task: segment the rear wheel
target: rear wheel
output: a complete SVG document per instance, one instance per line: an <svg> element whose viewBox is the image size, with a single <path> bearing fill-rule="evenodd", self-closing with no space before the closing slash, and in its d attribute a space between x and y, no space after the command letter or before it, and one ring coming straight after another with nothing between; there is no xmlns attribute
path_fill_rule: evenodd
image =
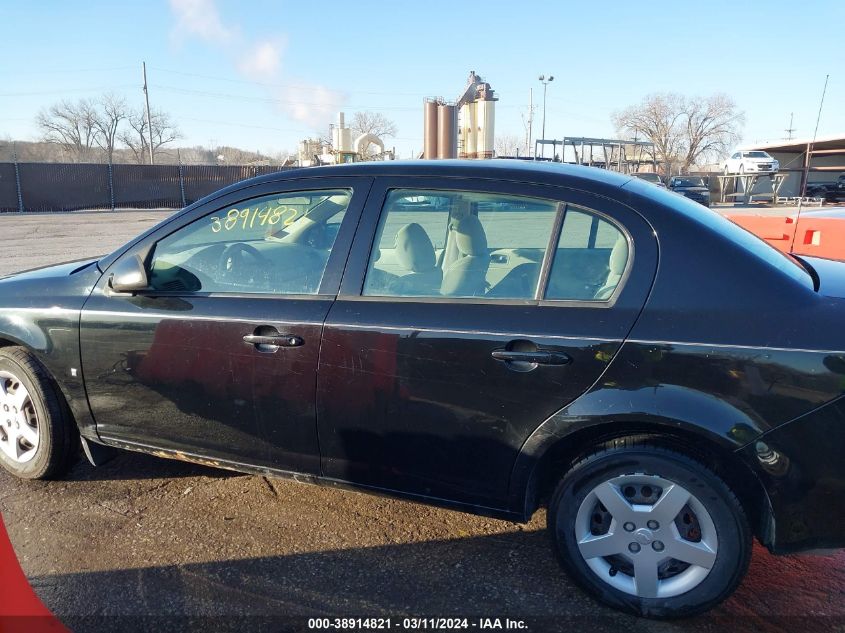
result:
<svg viewBox="0 0 845 633"><path fill-rule="evenodd" d="M57 386L44 368L32 354L22 347L0 347L0 465L15 476L28 479L46 479L64 474L78 452L78 436L75 426Z"/></svg>
<svg viewBox="0 0 845 633"><path fill-rule="evenodd" d="M708 468L671 449L619 440L577 463L557 486L548 510L548 527L561 563L577 583L606 604L640 615L659 618L684 617L705 611L730 595L742 580L750 560L751 534L741 506L729 488Z"/></svg>

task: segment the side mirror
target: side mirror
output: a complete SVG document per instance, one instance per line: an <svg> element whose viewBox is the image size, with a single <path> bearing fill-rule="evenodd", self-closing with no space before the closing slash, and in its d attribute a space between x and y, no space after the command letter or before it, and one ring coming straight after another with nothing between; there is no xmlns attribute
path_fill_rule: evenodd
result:
<svg viewBox="0 0 845 633"><path fill-rule="evenodd" d="M109 281L109 286L113 291L121 293L131 293L148 289L149 283L146 270L143 262L140 256L137 254L126 258L116 264L113 269Z"/></svg>

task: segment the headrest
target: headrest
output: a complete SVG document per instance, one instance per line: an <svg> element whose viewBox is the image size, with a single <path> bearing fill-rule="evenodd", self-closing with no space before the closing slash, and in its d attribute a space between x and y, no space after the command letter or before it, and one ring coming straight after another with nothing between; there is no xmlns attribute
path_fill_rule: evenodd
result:
<svg viewBox="0 0 845 633"><path fill-rule="evenodd" d="M477 216L471 215L467 215L460 219L452 221L451 228L455 233L456 244L461 254L465 256L487 256L488 252L487 238L483 227Z"/></svg>
<svg viewBox="0 0 845 633"><path fill-rule="evenodd" d="M623 235L619 235L615 243L611 252L608 264L610 274L618 275L622 275L626 266L628 258L628 245L627 241Z"/></svg>
<svg viewBox="0 0 845 633"><path fill-rule="evenodd" d="M396 257L402 267L413 272L425 272L436 268L436 260L434 248L430 239L424 229L418 223L410 223L401 228L397 234L395 240Z"/></svg>

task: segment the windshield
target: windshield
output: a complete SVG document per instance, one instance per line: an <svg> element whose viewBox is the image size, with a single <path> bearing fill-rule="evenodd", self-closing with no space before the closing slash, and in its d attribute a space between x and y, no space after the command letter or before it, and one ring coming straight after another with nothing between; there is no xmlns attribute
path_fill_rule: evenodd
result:
<svg viewBox="0 0 845 633"><path fill-rule="evenodd" d="M752 151L750 152L744 152L742 156L749 158L771 158L766 152L760 151Z"/></svg>
<svg viewBox="0 0 845 633"><path fill-rule="evenodd" d="M654 173L636 173L638 174L633 174L635 177L652 182L659 182L660 180L658 175Z"/></svg>
<svg viewBox="0 0 845 633"><path fill-rule="evenodd" d="M703 179L700 177L686 177L684 178L679 178L674 180L673 183L675 187L704 187L705 185Z"/></svg>

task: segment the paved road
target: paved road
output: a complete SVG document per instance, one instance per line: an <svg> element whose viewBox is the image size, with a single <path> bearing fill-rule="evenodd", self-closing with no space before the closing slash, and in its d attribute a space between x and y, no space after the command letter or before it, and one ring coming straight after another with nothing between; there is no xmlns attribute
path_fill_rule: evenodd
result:
<svg viewBox="0 0 845 633"><path fill-rule="evenodd" d="M0 275L44 265L106 254L150 227L171 215L173 211L121 211L117 212L96 212L25 214L0 214L0 233L3 245L0 257Z"/></svg>
<svg viewBox="0 0 845 633"><path fill-rule="evenodd" d="M20 482L0 472L0 510L23 567L45 604L77 630L153 628L164 621L117 616L180 615L401 616L414 614L531 617L533 630L724 631L768 632L845 630L845 554L775 558L757 546L748 577L735 596L710 614L685 622L655 623L624 616L601 607L575 588L554 562L543 528L545 517L542 511L525 526L398 501L254 476L246 476L128 453L98 469L80 461L63 482ZM0 235L13 236L0 258L0 272L105 252L167 214L139 212L112 214L73 214L42 216L0 216ZM234 627L279 629L277 621L237 621ZM211 630L227 620L181 622L185 628Z"/></svg>

